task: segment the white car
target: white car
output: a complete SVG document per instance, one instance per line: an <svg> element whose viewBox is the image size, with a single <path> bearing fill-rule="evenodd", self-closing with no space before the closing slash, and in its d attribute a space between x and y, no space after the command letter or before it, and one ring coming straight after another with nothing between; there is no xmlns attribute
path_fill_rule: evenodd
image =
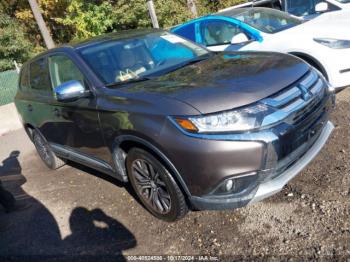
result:
<svg viewBox="0 0 350 262"><path fill-rule="evenodd" d="M206 46L213 51L235 51L239 50L246 51L271 51L288 53L296 56L306 61L320 71L335 89L339 91L346 87L350 86L350 19L345 16L341 19L325 19L321 16L309 21L304 21L288 14L274 9L264 8L239 8L200 18L191 21L173 28L172 31L179 35Z"/></svg>
<svg viewBox="0 0 350 262"><path fill-rule="evenodd" d="M341 13L345 10L350 10L350 0L257 0L230 7L222 10L220 12L224 11L228 11L233 9L247 7L265 7L272 8L284 11L289 13L293 15L307 20L312 19L320 15L327 16L326 14L333 13L337 15Z"/></svg>

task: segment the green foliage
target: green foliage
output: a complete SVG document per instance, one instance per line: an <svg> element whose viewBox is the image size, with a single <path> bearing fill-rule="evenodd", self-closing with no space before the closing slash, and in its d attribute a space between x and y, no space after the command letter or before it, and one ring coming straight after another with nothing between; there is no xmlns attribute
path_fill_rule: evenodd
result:
<svg viewBox="0 0 350 262"><path fill-rule="evenodd" d="M73 31L75 32L74 37L79 39L99 35L107 32L149 27L151 27L151 22L145 0L135 0L131 1L127 0L122 0L114 2L110 1L95 2L79 0L72 0L67 9L68 15L63 18L57 18L56 21L63 24L74 28ZM181 23L189 19L191 15L185 4L179 1L165 0L157 0L155 3L157 14L161 27L167 27Z"/></svg>
<svg viewBox="0 0 350 262"><path fill-rule="evenodd" d="M135 0L131 1L127 0L120 0L114 2L113 7L114 22L113 27L115 31L125 30L130 29L143 28L151 26L151 21L149 17L146 2L145 0Z"/></svg>
<svg viewBox="0 0 350 262"><path fill-rule="evenodd" d="M120 0L113 6L113 10L115 15L115 29L118 30L151 27L151 22L145 0L136 0L132 1L126 0ZM185 1L159 0L155 0L155 6L158 19L161 27L167 27L178 24L187 20L191 15L189 11L186 6Z"/></svg>
<svg viewBox="0 0 350 262"><path fill-rule="evenodd" d="M0 13L0 71L4 71L6 70L13 69L14 65L13 61L15 60L19 63L23 63L30 57L33 47L24 33L21 26L12 18L7 15Z"/></svg>
<svg viewBox="0 0 350 262"><path fill-rule="evenodd" d="M62 18L56 18L55 21L71 28L74 33L74 38L86 38L108 32L140 28L151 27L151 22L145 0L94 1L71 0L66 10L67 15ZM154 0L157 16L161 27L166 28L182 23L192 18L192 16L187 6L187 0ZM242 0L197 0L197 6L200 14L205 15L212 12L215 12L222 8L242 2Z"/></svg>
<svg viewBox="0 0 350 262"><path fill-rule="evenodd" d="M192 18L192 14L188 8L185 0L183 1L160 0L156 0L155 2L156 10L159 21L161 27L166 28L183 23Z"/></svg>
<svg viewBox="0 0 350 262"><path fill-rule="evenodd" d="M56 18L56 21L64 25L73 27L75 30L74 37L79 38L86 38L94 36L99 35L108 31L111 30L114 21L111 3L107 1L103 1L100 3L97 1L89 1L89 2L81 0L72 0L67 9L67 15L63 18Z"/></svg>

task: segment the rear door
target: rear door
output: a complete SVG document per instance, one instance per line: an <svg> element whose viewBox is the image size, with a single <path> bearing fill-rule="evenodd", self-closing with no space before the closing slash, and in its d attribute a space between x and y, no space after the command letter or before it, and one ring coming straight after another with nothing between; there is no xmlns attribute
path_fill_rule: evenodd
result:
<svg viewBox="0 0 350 262"><path fill-rule="evenodd" d="M30 94L29 72L29 66L28 64L24 64L21 69L18 88L15 98L15 104L18 112L22 120L23 124L29 124L33 125L31 112L28 109L28 104L29 104L33 103L29 100L31 99Z"/></svg>
<svg viewBox="0 0 350 262"><path fill-rule="evenodd" d="M27 118L28 122L38 129L44 136L48 141L52 140L52 139L56 133L54 126L54 121L53 117L51 104L54 99L51 85L50 80L48 67L47 62L47 57L43 56L35 60L29 64L28 69L28 75L22 75L29 78L28 85L24 91L24 99L26 103L23 109L26 113ZM25 78L23 78L24 82Z"/></svg>

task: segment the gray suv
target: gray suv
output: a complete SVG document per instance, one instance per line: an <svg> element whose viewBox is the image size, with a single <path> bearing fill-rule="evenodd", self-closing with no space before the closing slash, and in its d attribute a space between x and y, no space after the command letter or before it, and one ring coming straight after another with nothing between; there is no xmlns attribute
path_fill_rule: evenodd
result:
<svg viewBox="0 0 350 262"><path fill-rule="evenodd" d="M293 56L273 53L239 52L213 53L183 38L161 30L144 30L118 33L102 36L79 44L63 46L41 54L22 66L18 92L15 101L25 129L36 147L39 155L49 168L55 169L63 165L67 159L89 166L125 182L130 182L141 202L154 216L167 221L174 221L184 216L188 210L213 210L237 208L263 199L281 190L283 186L300 172L320 151L330 136L333 126L328 120L329 113L334 105L334 93L323 77L313 68Z"/></svg>

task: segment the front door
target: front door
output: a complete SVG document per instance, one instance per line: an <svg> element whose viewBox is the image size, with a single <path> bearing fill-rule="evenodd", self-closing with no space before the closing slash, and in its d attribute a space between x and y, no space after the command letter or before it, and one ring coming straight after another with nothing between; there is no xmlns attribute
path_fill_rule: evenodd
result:
<svg viewBox="0 0 350 262"><path fill-rule="evenodd" d="M111 158L110 154L106 148L101 132L99 123L98 112L96 108L96 99L91 91L91 96L86 98L82 98L75 101L67 102L59 102L56 100L52 104L52 110L55 126L54 130L55 134L51 134L51 142L82 153L107 161ZM92 91L88 81L73 61L65 54L56 54L48 57L48 62L53 90L62 84L72 80L77 80L88 90Z"/></svg>

